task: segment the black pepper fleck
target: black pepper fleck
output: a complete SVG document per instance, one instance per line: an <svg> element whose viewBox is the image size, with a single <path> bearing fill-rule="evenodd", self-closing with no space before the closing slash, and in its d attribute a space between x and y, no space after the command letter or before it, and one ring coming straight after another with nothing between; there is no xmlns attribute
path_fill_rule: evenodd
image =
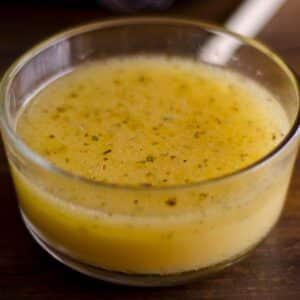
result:
<svg viewBox="0 0 300 300"><path fill-rule="evenodd" d="M104 155L111 153L113 151L111 149L107 149L107 150L103 152L103 156Z"/></svg>
<svg viewBox="0 0 300 300"><path fill-rule="evenodd" d="M221 120L219 118L215 118L216 123L220 125L221 124L222 124Z"/></svg>
<svg viewBox="0 0 300 300"><path fill-rule="evenodd" d="M177 199L174 197L170 197L172 198L168 198L165 202L165 204L171 207L175 206L177 203Z"/></svg>
<svg viewBox="0 0 300 300"><path fill-rule="evenodd" d="M199 138L203 133L204 132L196 131L193 136L195 137L193 138Z"/></svg>
<svg viewBox="0 0 300 300"><path fill-rule="evenodd" d="M56 111L60 113L62 113L66 111L68 109L66 107L60 106L58 107L56 107Z"/></svg>

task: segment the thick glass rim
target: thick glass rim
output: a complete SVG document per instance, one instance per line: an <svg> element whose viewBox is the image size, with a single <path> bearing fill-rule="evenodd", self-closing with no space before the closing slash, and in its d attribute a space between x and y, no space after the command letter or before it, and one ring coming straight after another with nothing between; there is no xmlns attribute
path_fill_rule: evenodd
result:
<svg viewBox="0 0 300 300"><path fill-rule="evenodd" d="M254 39L242 36L217 25L206 22L181 18L169 17L132 17L128 18L109 19L104 21L99 21L77 26L54 35L47 39L39 43L16 60L6 72L3 77L0 84L0 120L2 129L9 138L21 155L34 164L48 171L69 179L104 188L125 189L123 190L139 191L143 190L150 191L157 191L192 188L215 183L251 172L263 166L267 163L272 160L290 144L298 135L300 131L300 101L299 97L300 93L300 88L296 77L294 73L284 61L268 47L262 43ZM213 178L190 183L178 184L163 186L149 186L125 184L103 182L87 178L67 171L55 165L28 147L16 133L9 123L8 116L7 94L13 80L18 71L28 63L32 58L48 48L63 41L78 35L95 30L110 28L127 25L133 25L135 24L151 24L192 26L204 30L209 30L233 37L235 39L256 49L268 57L283 70L292 83L294 87L297 98L297 113L294 122L291 126L289 131L281 142L272 150L260 159L245 167L230 173Z"/></svg>

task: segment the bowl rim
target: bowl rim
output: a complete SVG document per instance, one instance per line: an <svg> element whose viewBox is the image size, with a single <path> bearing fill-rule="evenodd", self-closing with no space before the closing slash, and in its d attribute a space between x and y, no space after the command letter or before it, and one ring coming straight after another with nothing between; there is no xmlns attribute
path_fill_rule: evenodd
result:
<svg viewBox="0 0 300 300"><path fill-rule="evenodd" d="M69 179L104 188L124 189L133 191L137 190L156 191L183 189L197 187L210 184L214 184L221 181L255 171L274 159L296 139L300 132L300 89L296 75L288 65L275 53L270 48L259 41L241 35L231 31L221 26L206 22L201 21L175 17L145 17L131 17L96 21L73 27L53 35L37 44L22 55L8 68L3 77L0 84L0 119L2 132L6 134L19 152L28 160L39 167L55 173L60 176L66 177ZM7 94L12 81L18 72L35 56L47 49L66 40L78 35L86 33L91 31L127 25L134 25L136 24L150 24L191 26L210 31L215 31L233 38L256 49L273 60L287 75L294 86L297 99L297 113L294 122L291 126L289 131L281 142L273 149L265 155L251 164L237 170L233 172L216 177L188 183L177 184L162 186L150 186L127 184L112 183L94 180L73 173L63 169L55 165L34 151L19 138L14 129L10 126L8 118Z"/></svg>

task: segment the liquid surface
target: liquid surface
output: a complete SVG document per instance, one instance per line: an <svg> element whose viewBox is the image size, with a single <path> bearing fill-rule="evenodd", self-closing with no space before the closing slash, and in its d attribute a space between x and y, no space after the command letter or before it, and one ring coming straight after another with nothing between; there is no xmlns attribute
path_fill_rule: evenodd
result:
<svg viewBox="0 0 300 300"><path fill-rule="evenodd" d="M51 84L39 93L26 107L19 117L16 130L28 146L59 167L93 180L122 184L162 186L195 182L216 177L233 172L246 166L263 157L279 143L288 129L288 121L282 109L269 93L251 81L234 73L181 59L166 59L162 57L136 57L103 61L81 67Z"/></svg>

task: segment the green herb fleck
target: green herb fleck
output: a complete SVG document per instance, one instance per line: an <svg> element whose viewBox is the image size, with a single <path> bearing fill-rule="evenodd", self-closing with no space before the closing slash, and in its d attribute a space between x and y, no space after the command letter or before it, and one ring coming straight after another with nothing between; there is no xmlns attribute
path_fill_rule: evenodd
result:
<svg viewBox="0 0 300 300"><path fill-rule="evenodd" d="M62 106L58 106L57 108L56 106L56 111L60 113L62 113L66 111L68 109L66 107Z"/></svg>
<svg viewBox="0 0 300 300"><path fill-rule="evenodd" d="M149 155L146 157L146 161L149 162L154 162L155 158L153 155Z"/></svg>
<svg viewBox="0 0 300 300"><path fill-rule="evenodd" d="M78 96L79 95L75 92L71 92L73 93L70 93L70 97L73 98L77 98Z"/></svg>
<svg viewBox="0 0 300 300"><path fill-rule="evenodd" d="M186 84L180 83L178 87L180 90L184 90L187 89L187 85Z"/></svg>
<svg viewBox="0 0 300 300"><path fill-rule="evenodd" d="M94 141L98 141L100 139L96 136L94 135L90 138Z"/></svg>
<svg viewBox="0 0 300 300"><path fill-rule="evenodd" d="M248 154L246 153L241 153L240 156L241 159L244 160L248 157Z"/></svg>
<svg viewBox="0 0 300 300"><path fill-rule="evenodd" d="M50 117L54 120L56 120L60 117L59 114L56 113L54 114Z"/></svg>
<svg viewBox="0 0 300 300"><path fill-rule="evenodd" d="M146 160L139 160L141 161L137 161L137 163L145 164L146 162Z"/></svg>
<svg viewBox="0 0 300 300"><path fill-rule="evenodd" d="M166 235L166 239L169 240L173 238L174 234L174 232L170 232Z"/></svg>
<svg viewBox="0 0 300 300"><path fill-rule="evenodd" d="M202 200L207 198L208 196L208 194L203 192L199 194L199 199Z"/></svg>
<svg viewBox="0 0 300 300"><path fill-rule="evenodd" d="M149 80L148 79L145 75L141 75L138 77L138 81L141 83L145 83Z"/></svg>

